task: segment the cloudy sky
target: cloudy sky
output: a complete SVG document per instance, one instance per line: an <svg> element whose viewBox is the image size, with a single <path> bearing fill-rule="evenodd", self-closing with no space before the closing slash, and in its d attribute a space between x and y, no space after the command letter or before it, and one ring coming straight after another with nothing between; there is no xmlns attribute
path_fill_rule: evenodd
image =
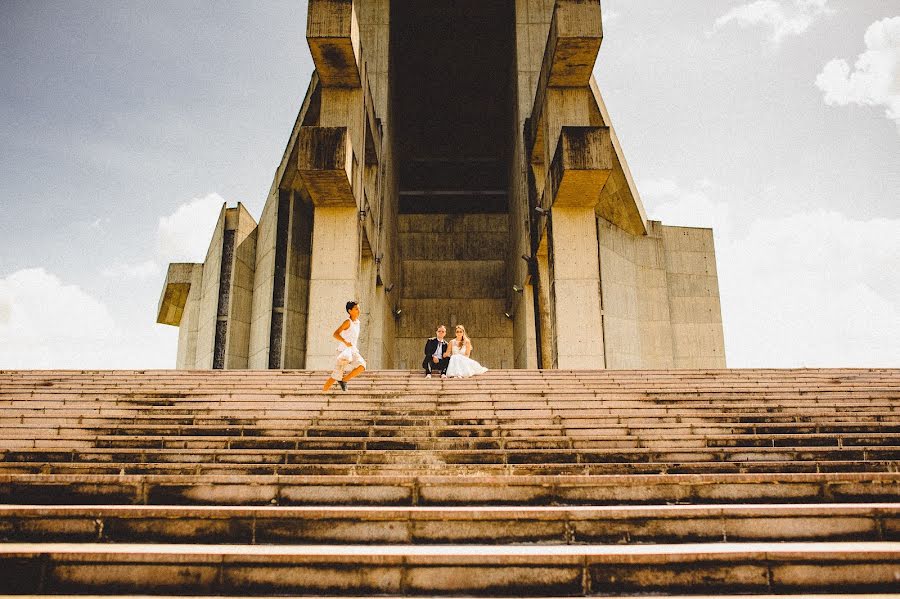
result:
<svg viewBox="0 0 900 599"><path fill-rule="evenodd" d="M2 0L0 10L0 368L164 368L174 366L178 329L153 323L167 262L202 260L220 204L241 201L258 217L313 68L304 37L306 3L298 0L257 2L174 1L91 3ZM605 0L605 37L595 71L650 217L665 223L715 227L728 366L900 366L900 47L900 0Z"/></svg>

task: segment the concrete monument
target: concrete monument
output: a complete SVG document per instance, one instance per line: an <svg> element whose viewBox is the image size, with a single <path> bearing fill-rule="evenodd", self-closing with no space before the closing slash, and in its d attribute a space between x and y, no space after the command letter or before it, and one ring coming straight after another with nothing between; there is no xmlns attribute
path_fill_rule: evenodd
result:
<svg viewBox="0 0 900 599"><path fill-rule="evenodd" d="M725 356L712 230L667 226L648 219L592 72L602 40L600 0L465 0L426 2L411 0L310 0L306 36L316 68L257 224L243 206L222 209L204 264L170 264L156 320L179 327L178 369L330 369L333 365L332 329L349 298L360 300L365 324L360 346L371 368L417 368L423 340L440 323L466 325L479 361L490 368L602 368L625 369L724 368Z"/></svg>

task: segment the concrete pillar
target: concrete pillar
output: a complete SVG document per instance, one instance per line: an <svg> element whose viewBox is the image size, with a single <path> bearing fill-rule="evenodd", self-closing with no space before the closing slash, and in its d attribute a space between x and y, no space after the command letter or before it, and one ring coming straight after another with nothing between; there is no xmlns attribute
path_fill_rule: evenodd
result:
<svg viewBox="0 0 900 599"><path fill-rule="evenodd" d="M333 330L347 317L344 306L347 301L356 299L357 270L359 266L359 243L358 212L356 207L323 207L314 208L312 256L309 298L309 321L307 329L306 369L331 369L334 365L335 350L337 343L332 337Z"/></svg>
<svg viewBox="0 0 900 599"><path fill-rule="evenodd" d="M557 345L557 367L561 369L589 369L605 368L600 297L598 251L595 214L591 207L553 207L552 212L552 251L553 301L555 314Z"/></svg>
<svg viewBox="0 0 900 599"><path fill-rule="evenodd" d="M540 245L536 254L538 275L538 291L540 316L541 360L539 368L547 369L556 368L556 346L555 323L555 313L551 291L552 274L546 238Z"/></svg>

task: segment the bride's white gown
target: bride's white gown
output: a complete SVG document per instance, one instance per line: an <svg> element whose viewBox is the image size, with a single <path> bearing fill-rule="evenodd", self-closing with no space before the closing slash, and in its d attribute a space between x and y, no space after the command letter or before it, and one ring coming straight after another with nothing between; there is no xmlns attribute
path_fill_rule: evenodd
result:
<svg viewBox="0 0 900 599"><path fill-rule="evenodd" d="M451 351L451 355L446 373L447 377L453 377L464 378L469 377L486 372L488 369L464 354L465 347L459 348L456 340L450 341Z"/></svg>

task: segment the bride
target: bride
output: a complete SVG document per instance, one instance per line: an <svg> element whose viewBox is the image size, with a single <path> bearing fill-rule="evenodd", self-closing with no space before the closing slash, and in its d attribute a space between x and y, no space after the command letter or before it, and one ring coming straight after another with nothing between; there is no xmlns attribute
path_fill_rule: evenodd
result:
<svg viewBox="0 0 900 599"><path fill-rule="evenodd" d="M457 325L455 329L456 339L450 342L444 357L450 357L450 359L446 374L449 378L464 378L469 377L486 372L488 369L469 357L472 350L472 344L466 333L465 328L461 325Z"/></svg>

